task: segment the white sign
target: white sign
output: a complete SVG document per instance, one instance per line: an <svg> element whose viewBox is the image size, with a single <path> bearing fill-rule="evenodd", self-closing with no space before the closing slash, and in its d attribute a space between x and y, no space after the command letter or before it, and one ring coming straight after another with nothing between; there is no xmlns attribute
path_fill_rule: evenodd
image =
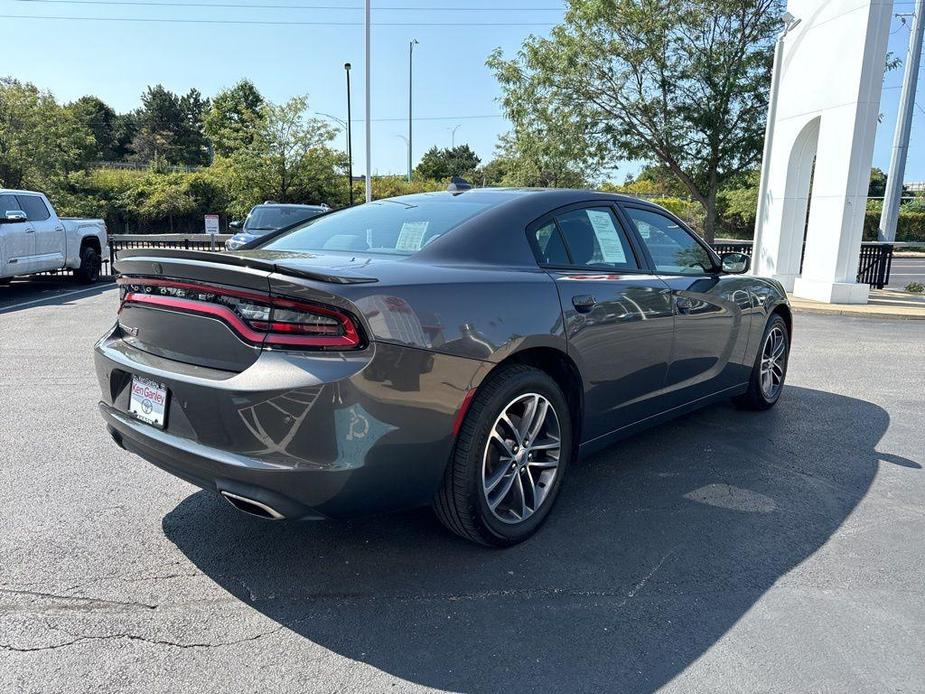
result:
<svg viewBox="0 0 925 694"><path fill-rule="evenodd" d="M605 263L626 263L626 256L616 228L609 212L596 210L585 210L593 228Z"/></svg>
<svg viewBox="0 0 925 694"><path fill-rule="evenodd" d="M429 221L419 221L415 222L403 222L396 245L396 250L403 251L417 251L421 249L424 235L426 233Z"/></svg>
<svg viewBox="0 0 925 694"><path fill-rule="evenodd" d="M219 233L219 215L210 214L204 216L205 222L205 233L209 234L214 235Z"/></svg>

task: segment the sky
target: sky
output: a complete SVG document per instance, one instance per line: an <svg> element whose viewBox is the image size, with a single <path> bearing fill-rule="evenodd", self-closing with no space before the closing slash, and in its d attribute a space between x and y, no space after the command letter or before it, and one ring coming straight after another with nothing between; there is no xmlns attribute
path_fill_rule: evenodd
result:
<svg viewBox="0 0 925 694"><path fill-rule="evenodd" d="M351 62L354 173L365 172L363 129L364 59L362 0L27 0L0 0L0 25L4 39L0 72L51 91L62 103L93 93L121 112L134 110L146 86L159 83L180 94L195 86L207 97L245 77L253 81L266 98L276 102L307 93L312 111L346 119L345 62ZM510 128L498 105L499 88L484 60L498 46L510 57L530 34L544 35L564 14L560 0L471 0L455 4L410 0L372 0L372 169L375 174L405 173L408 147L400 136L407 136L409 41L418 39L414 51L414 107L413 160L433 145L447 147L454 143L468 143L485 162L491 158L498 136ZM885 76L873 166L888 169L903 68ZM921 71L905 181L925 181L925 70ZM894 16L888 49L904 60L909 39L909 26ZM639 171L640 162L617 162L614 180ZM911 12L911 2L896 2L894 12ZM345 148L343 132L335 143Z"/></svg>

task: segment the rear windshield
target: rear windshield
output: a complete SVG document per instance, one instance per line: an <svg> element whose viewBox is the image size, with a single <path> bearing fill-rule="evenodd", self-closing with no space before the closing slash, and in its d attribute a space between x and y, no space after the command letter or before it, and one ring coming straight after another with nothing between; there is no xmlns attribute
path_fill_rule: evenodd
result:
<svg viewBox="0 0 925 694"><path fill-rule="evenodd" d="M275 230L310 219L321 214L321 210L308 208L288 207L259 206L252 209L245 222L244 227L247 231L260 232L266 232Z"/></svg>
<svg viewBox="0 0 925 694"><path fill-rule="evenodd" d="M402 255L412 255L436 239L489 206L485 203L464 202L460 200L406 203L392 200L383 200L345 209L322 217L267 243L262 248L269 250L304 251L353 251Z"/></svg>

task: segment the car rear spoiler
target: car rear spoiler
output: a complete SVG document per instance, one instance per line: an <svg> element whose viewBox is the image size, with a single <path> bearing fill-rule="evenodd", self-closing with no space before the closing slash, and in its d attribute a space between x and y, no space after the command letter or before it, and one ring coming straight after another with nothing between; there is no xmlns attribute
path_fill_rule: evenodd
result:
<svg viewBox="0 0 925 694"><path fill-rule="evenodd" d="M120 250L116 255L115 270L120 271L119 265L121 260L132 258L159 258L189 261L200 261L277 273L289 276L336 284L357 284L378 282L377 278L359 275L339 269L336 274L321 269L299 267L284 261L274 262L269 260L220 252L165 248L135 248Z"/></svg>

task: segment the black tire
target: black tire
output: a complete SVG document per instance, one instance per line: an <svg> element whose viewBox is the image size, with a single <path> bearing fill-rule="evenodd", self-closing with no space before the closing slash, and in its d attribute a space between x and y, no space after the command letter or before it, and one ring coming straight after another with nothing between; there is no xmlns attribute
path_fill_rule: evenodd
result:
<svg viewBox="0 0 925 694"><path fill-rule="evenodd" d="M786 321L778 314L773 314L768 321L762 336L756 356L746 393L732 399L734 404L743 409L759 411L769 409L777 403L782 393L789 363L790 339ZM770 392L762 386L762 363L770 336L776 331L781 331L783 338L783 346L782 361L779 385Z"/></svg>
<svg viewBox="0 0 925 694"><path fill-rule="evenodd" d="M433 504L437 516L446 527L466 539L486 545L502 547L513 545L526 539L536 531L547 517L556 499L572 455L572 422L567 400L556 382L546 372L524 365L512 365L503 368L490 376L475 395L460 429L452 458L447 467L444 480ZM559 441L558 464L547 489L543 481L545 472L537 467L550 460L543 451L529 453L545 460L531 464L528 458L522 457L521 465L528 469L505 473L508 463L498 464L495 469L503 475L502 479L514 479L519 473L526 476L514 481L523 491L526 478L533 482L533 491L528 494L536 502L538 489L544 495L527 516L521 521L499 519L489 506L488 495L483 486L483 461L492 431L504 411L521 397L526 398L534 394L541 396L552 409L557 429ZM521 496L522 512L527 510L526 497ZM516 463L511 462L511 469L516 468Z"/></svg>
<svg viewBox="0 0 925 694"><path fill-rule="evenodd" d="M0 278L0 286L4 286L9 285L12 281L13 277L6 277L4 278Z"/></svg>
<svg viewBox="0 0 925 694"><path fill-rule="evenodd" d="M86 246L81 252L81 263L75 274L78 281L82 284L91 284L96 282L100 278L101 264L101 258L95 249L90 246Z"/></svg>

